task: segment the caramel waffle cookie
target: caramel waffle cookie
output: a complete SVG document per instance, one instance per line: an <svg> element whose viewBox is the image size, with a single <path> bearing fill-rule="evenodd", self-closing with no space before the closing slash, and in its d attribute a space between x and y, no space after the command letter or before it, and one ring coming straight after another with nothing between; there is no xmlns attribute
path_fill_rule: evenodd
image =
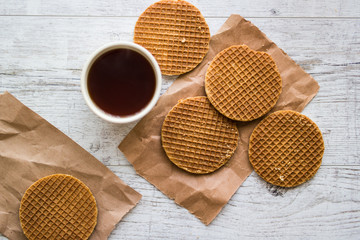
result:
<svg viewBox="0 0 360 240"><path fill-rule="evenodd" d="M61 174L55 174L40 179L31 185L26 191L21 201L19 213L21 226L25 235L29 240L36 239L88 239L94 229L97 222L97 208L95 199L90 190L85 184L78 179L69 175Z"/></svg>
<svg viewBox="0 0 360 240"><path fill-rule="evenodd" d="M239 133L234 122L222 115L213 107L205 96L193 97L180 100L170 111L167 115L163 124L161 133L162 145L169 159L177 166L186 171L197 174L204 174L212 172L224 165L232 156L237 146Z"/></svg>
<svg viewBox="0 0 360 240"><path fill-rule="evenodd" d="M283 187L293 187L301 184L313 177L320 167L324 151L324 143L321 132L315 123L306 116L294 111L286 110L273 112L265 118L256 126L250 138L249 149L249 159L256 173L266 181L272 184Z"/></svg>
<svg viewBox="0 0 360 240"><path fill-rule="evenodd" d="M141 45L151 52L159 64L162 74L167 75L177 75L185 73L195 68L202 60L208 51L210 39L210 33L209 28L204 18L198 9L188 2L181 0L161 0L148 7L141 15L135 25L134 42Z"/></svg>
<svg viewBox="0 0 360 240"><path fill-rule="evenodd" d="M205 79L205 88L207 96L214 107L222 114L231 119L239 121L250 121L259 118L269 112L274 106L279 98L282 88L282 81L276 65L274 61L270 55L264 52L259 52L252 50L245 45L235 45L223 50L217 54L211 63L207 71Z"/></svg>

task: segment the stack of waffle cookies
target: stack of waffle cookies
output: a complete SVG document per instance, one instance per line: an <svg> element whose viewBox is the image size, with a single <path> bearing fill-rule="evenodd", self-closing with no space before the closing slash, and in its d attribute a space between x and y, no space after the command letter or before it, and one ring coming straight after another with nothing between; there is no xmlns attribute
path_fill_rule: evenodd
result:
<svg viewBox="0 0 360 240"><path fill-rule="evenodd" d="M255 51L244 45L229 46L217 54L212 61L205 76L205 90L207 97L193 97L181 100L170 110L163 123L161 137L164 150L171 162L183 170L195 174L210 174L229 162L237 147L239 134L236 126L237 122L249 122L257 119L263 118L251 135L249 147L249 159L255 170L265 181L278 186L287 187L293 187L303 183L313 177L320 167L324 149L324 144L320 130L312 120L302 114L292 111L279 111L269 114L278 100L282 91L282 80L276 64L272 57L268 53Z"/></svg>

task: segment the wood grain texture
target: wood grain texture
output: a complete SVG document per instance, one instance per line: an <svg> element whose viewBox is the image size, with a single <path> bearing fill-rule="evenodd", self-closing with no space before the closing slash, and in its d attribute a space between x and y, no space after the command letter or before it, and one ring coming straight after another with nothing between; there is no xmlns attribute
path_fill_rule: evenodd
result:
<svg viewBox="0 0 360 240"><path fill-rule="evenodd" d="M129 176L126 169L122 167L113 167L112 170L120 177L129 179L130 185L142 193L143 198L139 205L127 215L112 234L111 237L115 239L240 239L244 238L265 239L357 239L360 233L360 222L358 218L360 210L358 206L360 202L360 167L334 167L322 166L316 176L308 182L296 188L288 189L273 186L264 182L259 176L254 173L247 179L224 208L219 216L207 227L202 224L192 215L169 199L144 180L140 181Z"/></svg>
<svg viewBox="0 0 360 240"><path fill-rule="evenodd" d="M114 156L118 156L116 146L134 125L114 126L103 122L90 113L81 95L79 78L82 66L89 54L104 43L117 40L131 41L136 18L107 18L103 19L93 18L57 17L0 17L3 24L0 40L4 47L0 59L0 91L9 91L72 138L106 164L116 165L125 160ZM333 165L360 164L359 153L359 128L357 128L358 104L357 93L359 89L360 45L352 43L360 37L360 19L353 20L349 19L320 20L304 19L250 19L320 83L321 89L317 96L304 112L318 124L324 135L326 147L324 163ZM226 19L222 18L211 18L207 20L213 35ZM164 80L163 93L172 82L172 78ZM14 28L13 24L20 27Z"/></svg>
<svg viewBox="0 0 360 240"><path fill-rule="evenodd" d="M284 189L268 185L254 173L246 180L212 224L207 227L185 209L177 205L145 180L137 175L117 146L135 124L115 125L104 122L90 112L82 98L80 90L80 75L82 66L91 53L103 44L118 40L131 41L137 16L154 1L145 0L137 1L110 0L100 1L69 1L16 0L10 1L0 0L0 92L9 91L29 107L53 124L105 164L128 184L143 195L143 199L118 225L109 239L238 239L242 238L305 239L360 239L360 233L360 130L359 126L360 112L359 96L360 86L360 7L356 0L302 1L269 1L260 0L190 1L202 11L213 35L231 13L237 13L247 17L319 82L321 88L318 94L303 112L318 124L323 134L326 147L322 167L312 180L294 189ZM165 78L162 88L163 93L175 78Z"/></svg>
<svg viewBox="0 0 360 240"><path fill-rule="evenodd" d="M209 1L199 0L188 0L200 10L205 17L227 17L234 13L240 14L244 17L359 17L360 7L357 0L326 0L321 1L311 0L304 0L300 1L296 0L283 1L279 0L266 1L262 0L244 0L240 1L236 0ZM122 0L90 1L77 1L69 0L57 1L35 0L12 0L11 3L6 0L0 0L0 15L29 15L68 16L138 16L151 4L156 1L150 0L138 0L134 1Z"/></svg>

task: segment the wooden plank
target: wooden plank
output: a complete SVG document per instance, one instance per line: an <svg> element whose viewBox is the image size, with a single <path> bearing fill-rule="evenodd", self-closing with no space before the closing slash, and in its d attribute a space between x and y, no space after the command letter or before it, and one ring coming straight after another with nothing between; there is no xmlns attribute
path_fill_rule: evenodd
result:
<svg viewBox="0 0 360 240"><path fill-rule="evenodd" d="M321 166L314 178L304 184L292 189L286 189L272 186L264 181L253 172L239 189L213 222L208 226L204 225L185 209L177 205L144 179L136 175L132 167L128 166L110 166L111 170L132 187L141 193L143 197L139 204L116 226L109 239L235 239L246 238L267 239L271 238L278 239L359 239L360 233L360 167ZM1 240L7 239L0 236Z"/></svg>
<svg viewBox="0 0 360 240"><path fill-rule="evenodd" d="M262 0L244 0L240 1L226 0L210 3L208 1L190 0L188 1L198 7L205 17L227 17L232 14L239 14L245 17L360 17L360 6L357 0L346 0L342 1L334 0L321 1L311 0L292 0L288 1L274 0L269 3ZM156 1L152 0L139 0L135 1L119 0L87 1L83 0L71 1L73 0L53 1L29 0L25 1L21 0L12 0L10 5L7 0L0 0L0 15L43 15L56 16L60 15L65 16L138 16L150 5Z"/></svg>
<svg viewBox="0 0 360 240"><path fill-rule="evenodd" d="M96 48L109 41L122 40L131 41L133 28L137 18L97 18L57 17L0 17L2 33L0 37L0 92L8 90L30 107L72 138L87 150L108 165L128 165L127 161L118 150L116 146L135 124L118 126L104 122L91 113L83 101L80 91L80 79L81 68L86 59ZM317 80L321 87L320 92L304 112L318 124L324 135L326 147L323 165L359 165L359 135L358 120L360 116L358 94L360 86L359 80L360 74L359 63L360 45L355 43L360 37L360 20L346 19L321 20L305 19L255 19L251 20ZM213 35L226 19L222 18L208 18ZM173 78L165 78L162 93L172 83Z"/></svg>
<svg viewBox="0 0 360 240"><path fill-rule="evenodd" d="M139 205L128 214L113 232L110 239L237 239L246 238L267 239L271 238L280 239L357 239L360 235L360 212L359 208L360 200L360 167L330 167L322 166L313 179L308 182L293 189L278 188L266 183L254 173L248 178L235 194L219 215L209 226L205 226L185 209L180 207L165 196L145 180L128 173L127 167L110 167L114 172L123 179L127 179L129 184L144 195Z"/></svg>

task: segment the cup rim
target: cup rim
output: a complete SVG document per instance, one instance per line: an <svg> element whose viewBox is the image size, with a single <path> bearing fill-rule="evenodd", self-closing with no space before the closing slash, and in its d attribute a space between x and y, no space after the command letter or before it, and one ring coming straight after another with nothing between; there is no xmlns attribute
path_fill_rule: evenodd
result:
<svg viewBox="0 0 360 240"><path fill-rule="evenodd" d="M157 62L153 56L148 50L141 46L135 43L122 41L118 41L116 42L112 42L104 45L99 48L94 52L91 55L86 62L82 70L81 77L81 91L86 103L91 110L97 115L101 118L109 122L116 123L128 123L133 122L140 119L146 115L153 108L157 102L160 96L161 87L162 83L162 77L160 68ZM127 116L120 116L112 115L106 112L96 105L89 95L87 83L87 79L89 71L93 63L102 55L109 51L113 50L116 49L130 49L135 51L139 53L146 58L151 65L154 71L156 84L155 91L153 96L149 103L143 108L139 111L131 115Z"/></svg>

